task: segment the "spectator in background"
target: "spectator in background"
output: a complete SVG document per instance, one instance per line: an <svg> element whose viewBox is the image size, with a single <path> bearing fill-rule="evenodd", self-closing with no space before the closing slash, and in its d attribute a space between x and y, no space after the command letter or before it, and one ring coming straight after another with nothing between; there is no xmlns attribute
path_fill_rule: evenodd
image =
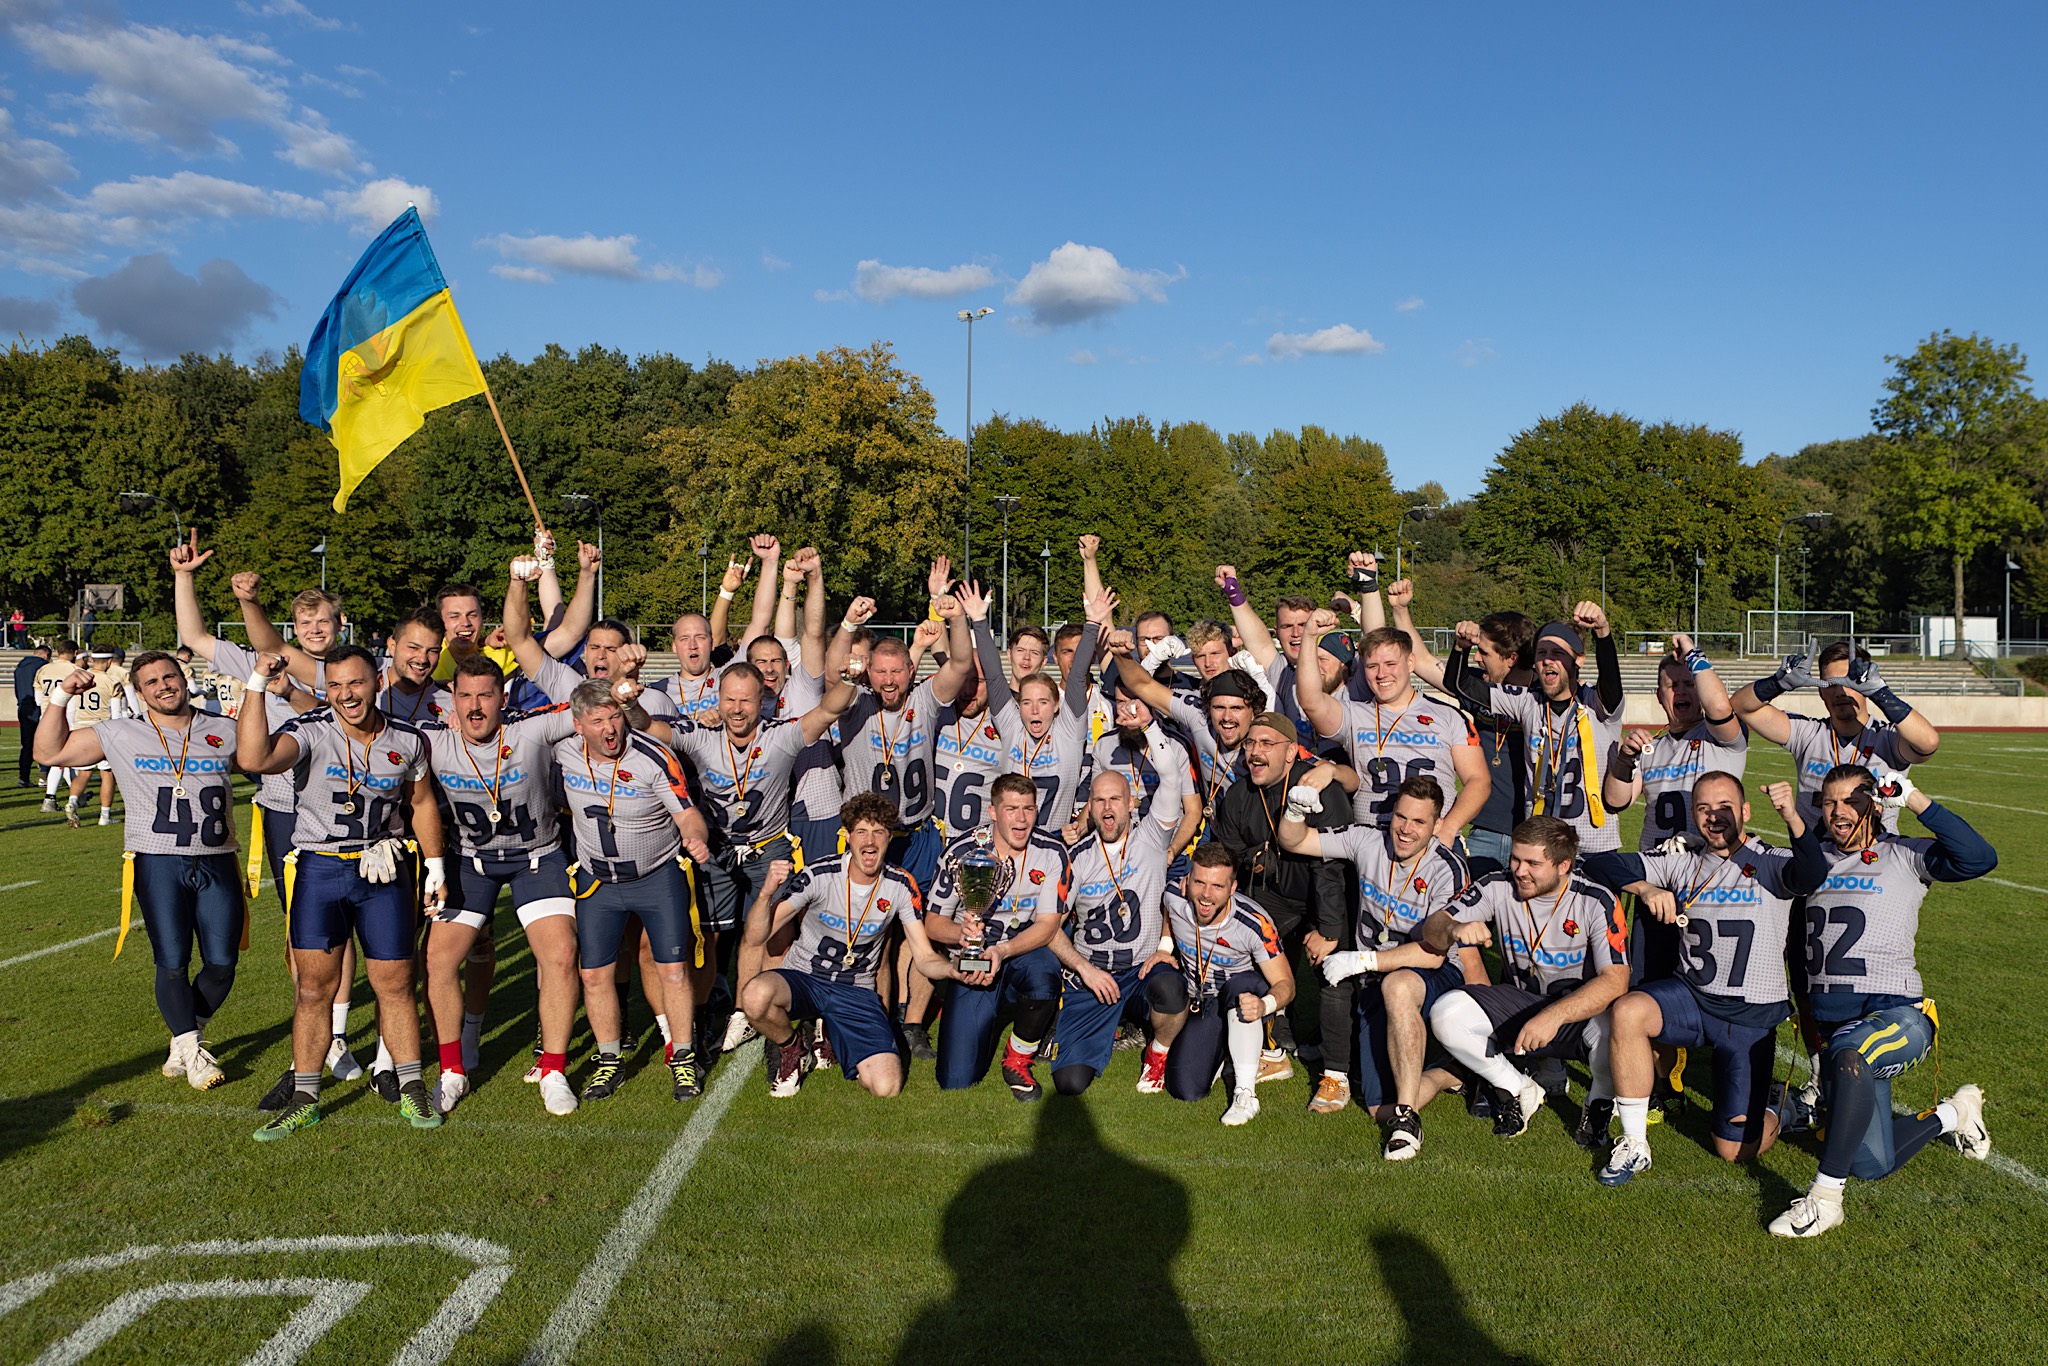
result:
<svg viewBox="0 0 2048 1366"><path fill-rule="evenodd" d="M7 644L17 648L26 648L29 642L25 611L17 606L8 619L8 627Z"/></svg>
<svg viewBox="0 0 2048 1366"><path fill-rule="evenodd" d="M81 646L89 646L96 631L97 613L93 605L88 601L83 607L80 613L77 640Z"/></svg>
<svg viewBox="0 0 2048 1366"><path fill-rule="evenodd" d="M17 664L14 674L14 686L20 742L18 787L30 787L32 775L31 739L39 722L40 706L35 685L38 673L50 660L52 651L46 646L38 646L26 654ZM10 631L17 628L23 613L17 610L10 624Z"/></svg>

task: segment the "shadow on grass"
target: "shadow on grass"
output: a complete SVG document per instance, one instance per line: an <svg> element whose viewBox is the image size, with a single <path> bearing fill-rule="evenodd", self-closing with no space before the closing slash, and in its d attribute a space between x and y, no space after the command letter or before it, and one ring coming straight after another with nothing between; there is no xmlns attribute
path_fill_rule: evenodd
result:
<svg viewBox="0 0 2048 1366"><path fill-rule="evenodd" d="M1174 1285L1171 1268L1190 1232L1189 1196L1178 1181L1104 1147L1084 1099L1053 1097L1044 1102L1031 1152L986 1167L969 1179L945 1211L940 1244L956 1282L951 1298L920 1312L894 1357L901 1363L974 1361L979 1366L1029 1362L1201 1362L1203 1355ZM830 1332L812 1322L769 1353L768 1362L831 1359Z"/></svg>
<svg viewBox="0 0 2048 1366"><path fill-rule="evenodd" d="M1371 1244L1387 1292L1405 1322L1406 1342L1395 1359L1402 1362L1457 1363L1461 1366L1502 1366L1526 1364L1533 1366L1537 1359L1507 1352L1470 1318L1463 1295L1443 1263L1425 1242L1404 1231L1386 1230L1371 1236Z"/></svg>

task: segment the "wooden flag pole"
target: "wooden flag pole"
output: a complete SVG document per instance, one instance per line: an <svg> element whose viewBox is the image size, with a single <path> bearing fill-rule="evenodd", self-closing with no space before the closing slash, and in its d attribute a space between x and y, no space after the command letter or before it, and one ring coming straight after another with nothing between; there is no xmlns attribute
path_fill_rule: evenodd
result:
<svg viewBox="0 0 2048 1366"><path fill-rule="evenodd" d="M500 435L533 515L537 531L546 531L545 525L537 506L536 501L514 448L487 380L484 380L483 391ZM481 367L478 375L481 379Z"/></svg>

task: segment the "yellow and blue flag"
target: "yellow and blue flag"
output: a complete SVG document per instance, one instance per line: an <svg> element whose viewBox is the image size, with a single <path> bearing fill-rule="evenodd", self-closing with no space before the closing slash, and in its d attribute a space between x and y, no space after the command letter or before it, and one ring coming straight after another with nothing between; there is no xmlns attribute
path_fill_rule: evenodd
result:
<svg viewBox="0 0 2048 1366"><path fill-rule="evenodd" d="M364 252L312 333L302 371L300 409L303 419L327 432L339 451L339 488L332 506L340 513L352 491L389 453L423 425L424 413L486 390L485 381L415 208L410 207Z"/></svg>

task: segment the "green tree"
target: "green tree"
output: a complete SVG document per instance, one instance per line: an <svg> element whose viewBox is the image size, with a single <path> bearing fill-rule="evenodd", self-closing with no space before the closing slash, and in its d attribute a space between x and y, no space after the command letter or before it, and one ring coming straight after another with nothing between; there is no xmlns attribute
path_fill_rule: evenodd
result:
<svg viewBox="0 0 2048 1366"><path fill-rule="evenodd" d="M1355 436L1338 438L1313 425L1294 435L1277 432L1265 442L1266 462L1253 478L1254 495L1262 526L1249 561L1261 584L1279 592L1297 592L1325 598L1343 580L1348 552L1380 545L1390 548L1403 510L1391 481L1384 449L1377 443Z"/></svg>
<svg viewBox="0 0 2048 1366"><path fill-rule="evenodd" d="M1884 382L1885 396L1872 411L1873 427L1890 442L1884 482L1887 529L1894 540L1909 549L1944 552L1952 570L1955 651L1964 656L1965 570L1980 550L2008 543L2041 520L2040 510L2029 500L2024 483L2028 467L2048 444L2048 415L2031 391L2025 357L2016 345L2001 345L1973 334L1960 338L1945 329L1922 342L1910 355L1885 357L1895 370Z"/></svg>

